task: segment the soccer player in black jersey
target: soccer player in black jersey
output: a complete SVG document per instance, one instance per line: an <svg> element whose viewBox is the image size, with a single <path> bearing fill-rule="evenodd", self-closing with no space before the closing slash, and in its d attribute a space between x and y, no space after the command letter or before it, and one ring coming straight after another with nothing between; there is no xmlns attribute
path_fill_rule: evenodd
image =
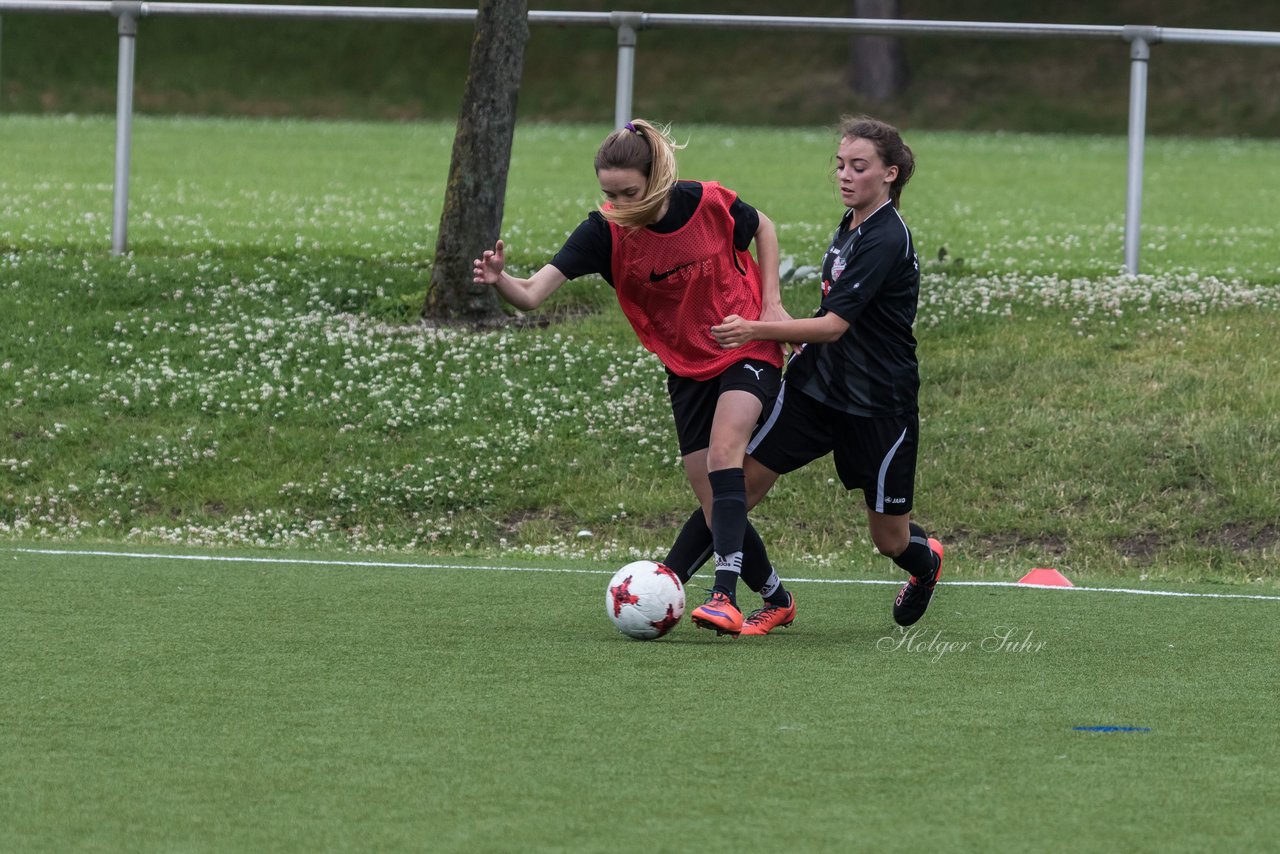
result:
<svg viewBox="0 0 1280 854"><path fill-rule="evenodd" d="M894 600L893 615L898 624L909 627L923 617L941 572L944 547L911 520L918 441L918 367L913 329L919 290L919 269L911 235L898 210L901 192L914 171L914 156L895 127L861 116L843 121L834 170L846 211L822 260L822 302L814 317L773 322L730 315L711 330L718 343L730 350L759 341L789 342L801 346L788 363L780 396L749 445L745 466L751 506L783 475L833 451L836 471L847 490L863 490L871 537L877 549L911 575Z"/></svg>
<svg viewBox="0 0 1280 854"><path fill-rule="evenodd" d="M506 271L503 240L474 261L474 282L493 285L506 301L524 310L536 308L567 280L594 273L608 281L641 343L664 363L684 469L701 507L689 519L664 562L686 582L707 557L712 544L716 561L715 586L707 602L690 615L696 624L736 636L745 622L736 604L735 589L739 576L768 602L794 616L794 602L769 564L764 544L748 522L743 461L747 443L780 385L782 354L780 345L761 341L731 353L718 346L707 330L729 313L754 319L787 320L779 295L777 237L772 221L716 182L678 181L674 142L667 131L643 120L634 120L608 136L595 155L595 169L606 203L579 225L553 259L526 279ZM754 241L759 262L748 249Z"/></svg>

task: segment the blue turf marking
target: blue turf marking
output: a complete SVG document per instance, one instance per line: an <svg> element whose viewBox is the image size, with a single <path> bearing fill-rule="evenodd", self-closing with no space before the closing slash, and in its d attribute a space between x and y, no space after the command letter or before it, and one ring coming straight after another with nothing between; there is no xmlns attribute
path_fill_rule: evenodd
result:
<svg viewBox="0 0 1280 854"><path fill-rule="evenodd" d="M1073 731L1107 733L1126 732L1150 732L1150 727L1116 726L1074 726Z"/></svg>

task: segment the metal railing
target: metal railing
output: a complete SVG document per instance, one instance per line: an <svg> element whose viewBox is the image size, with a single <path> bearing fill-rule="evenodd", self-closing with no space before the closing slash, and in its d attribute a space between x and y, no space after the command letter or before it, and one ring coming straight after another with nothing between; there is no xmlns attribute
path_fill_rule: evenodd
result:
<svg viewBox="0 0 1280 854"><path fill-rule="evenodd" d="M529 23L613 27L617 33L617 72L614 124L620 126L631 118L635 57L639 30L686 27L833 32L894 36L911 36L1090 39L1128 42L1130 58L1127 183L1124 237L1124 271L1135 276L1139 271L1139 260L1147 98L1147 75L1151 46L1162 43L1280 47L1280 32L1123 26L740 15L670 14L619 11L603 12L529 11ZM0 13L45 13L108 14L118 18L119 56L117 87L117 122L111 252L122 255L126 250L129 167L132 132L134 73L138 20L154 16L264 18L425 23L473 23L478 12L472 9L450 9L214 3L144 2L133 0L0 0Z"/></svg>

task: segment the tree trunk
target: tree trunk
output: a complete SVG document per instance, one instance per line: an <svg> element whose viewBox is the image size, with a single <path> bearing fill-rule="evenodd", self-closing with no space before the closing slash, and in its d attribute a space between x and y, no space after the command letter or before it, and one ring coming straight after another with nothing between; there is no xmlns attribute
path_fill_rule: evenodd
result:
<svg viewBox="0 0 1280 854"><path fill-rule="evenodd" d="M453 148L434 261L422 316L438 320L480 322L501 315L498 298L490 287L472 283L472 260L494 244L500 233L516 115L517 100L528 33L528 0L480 0L466 83Z"/></svg>
<svg viewBox="0 0 1280 854"><path fill-rule="evenodd" d="M856 35L851 38L848 70L850 87L857 93L874 102L888 102L898 97L906 86L908 70L900 38L887 36ZM900 0L852 0L853 17L860 18L897 19L902 17Z"/></svg>

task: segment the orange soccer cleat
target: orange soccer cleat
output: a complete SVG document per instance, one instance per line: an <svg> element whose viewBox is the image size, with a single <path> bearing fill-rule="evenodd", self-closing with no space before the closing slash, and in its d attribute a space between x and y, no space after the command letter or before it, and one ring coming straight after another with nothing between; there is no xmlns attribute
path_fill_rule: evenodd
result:
<svg viewBox="0 0 1280 854"><path fill-rule="evenodd" d="M719 592L713 592L706 602L691 613L691 620L700 627L713 630L720 634L729 634L736 637L743 629L743 615L727 594Z"/></svg>
<svg viewBox="0 0 1280 854"><path fill-rule="evenodd" d="M794 594L790 594L790 600L787 606L778 606L767 603L764 607L753 612L744 620L743 628L740 634L744 636L757 636L767 634L776 628L791 626L795 618L796 610Z"/></svg>

